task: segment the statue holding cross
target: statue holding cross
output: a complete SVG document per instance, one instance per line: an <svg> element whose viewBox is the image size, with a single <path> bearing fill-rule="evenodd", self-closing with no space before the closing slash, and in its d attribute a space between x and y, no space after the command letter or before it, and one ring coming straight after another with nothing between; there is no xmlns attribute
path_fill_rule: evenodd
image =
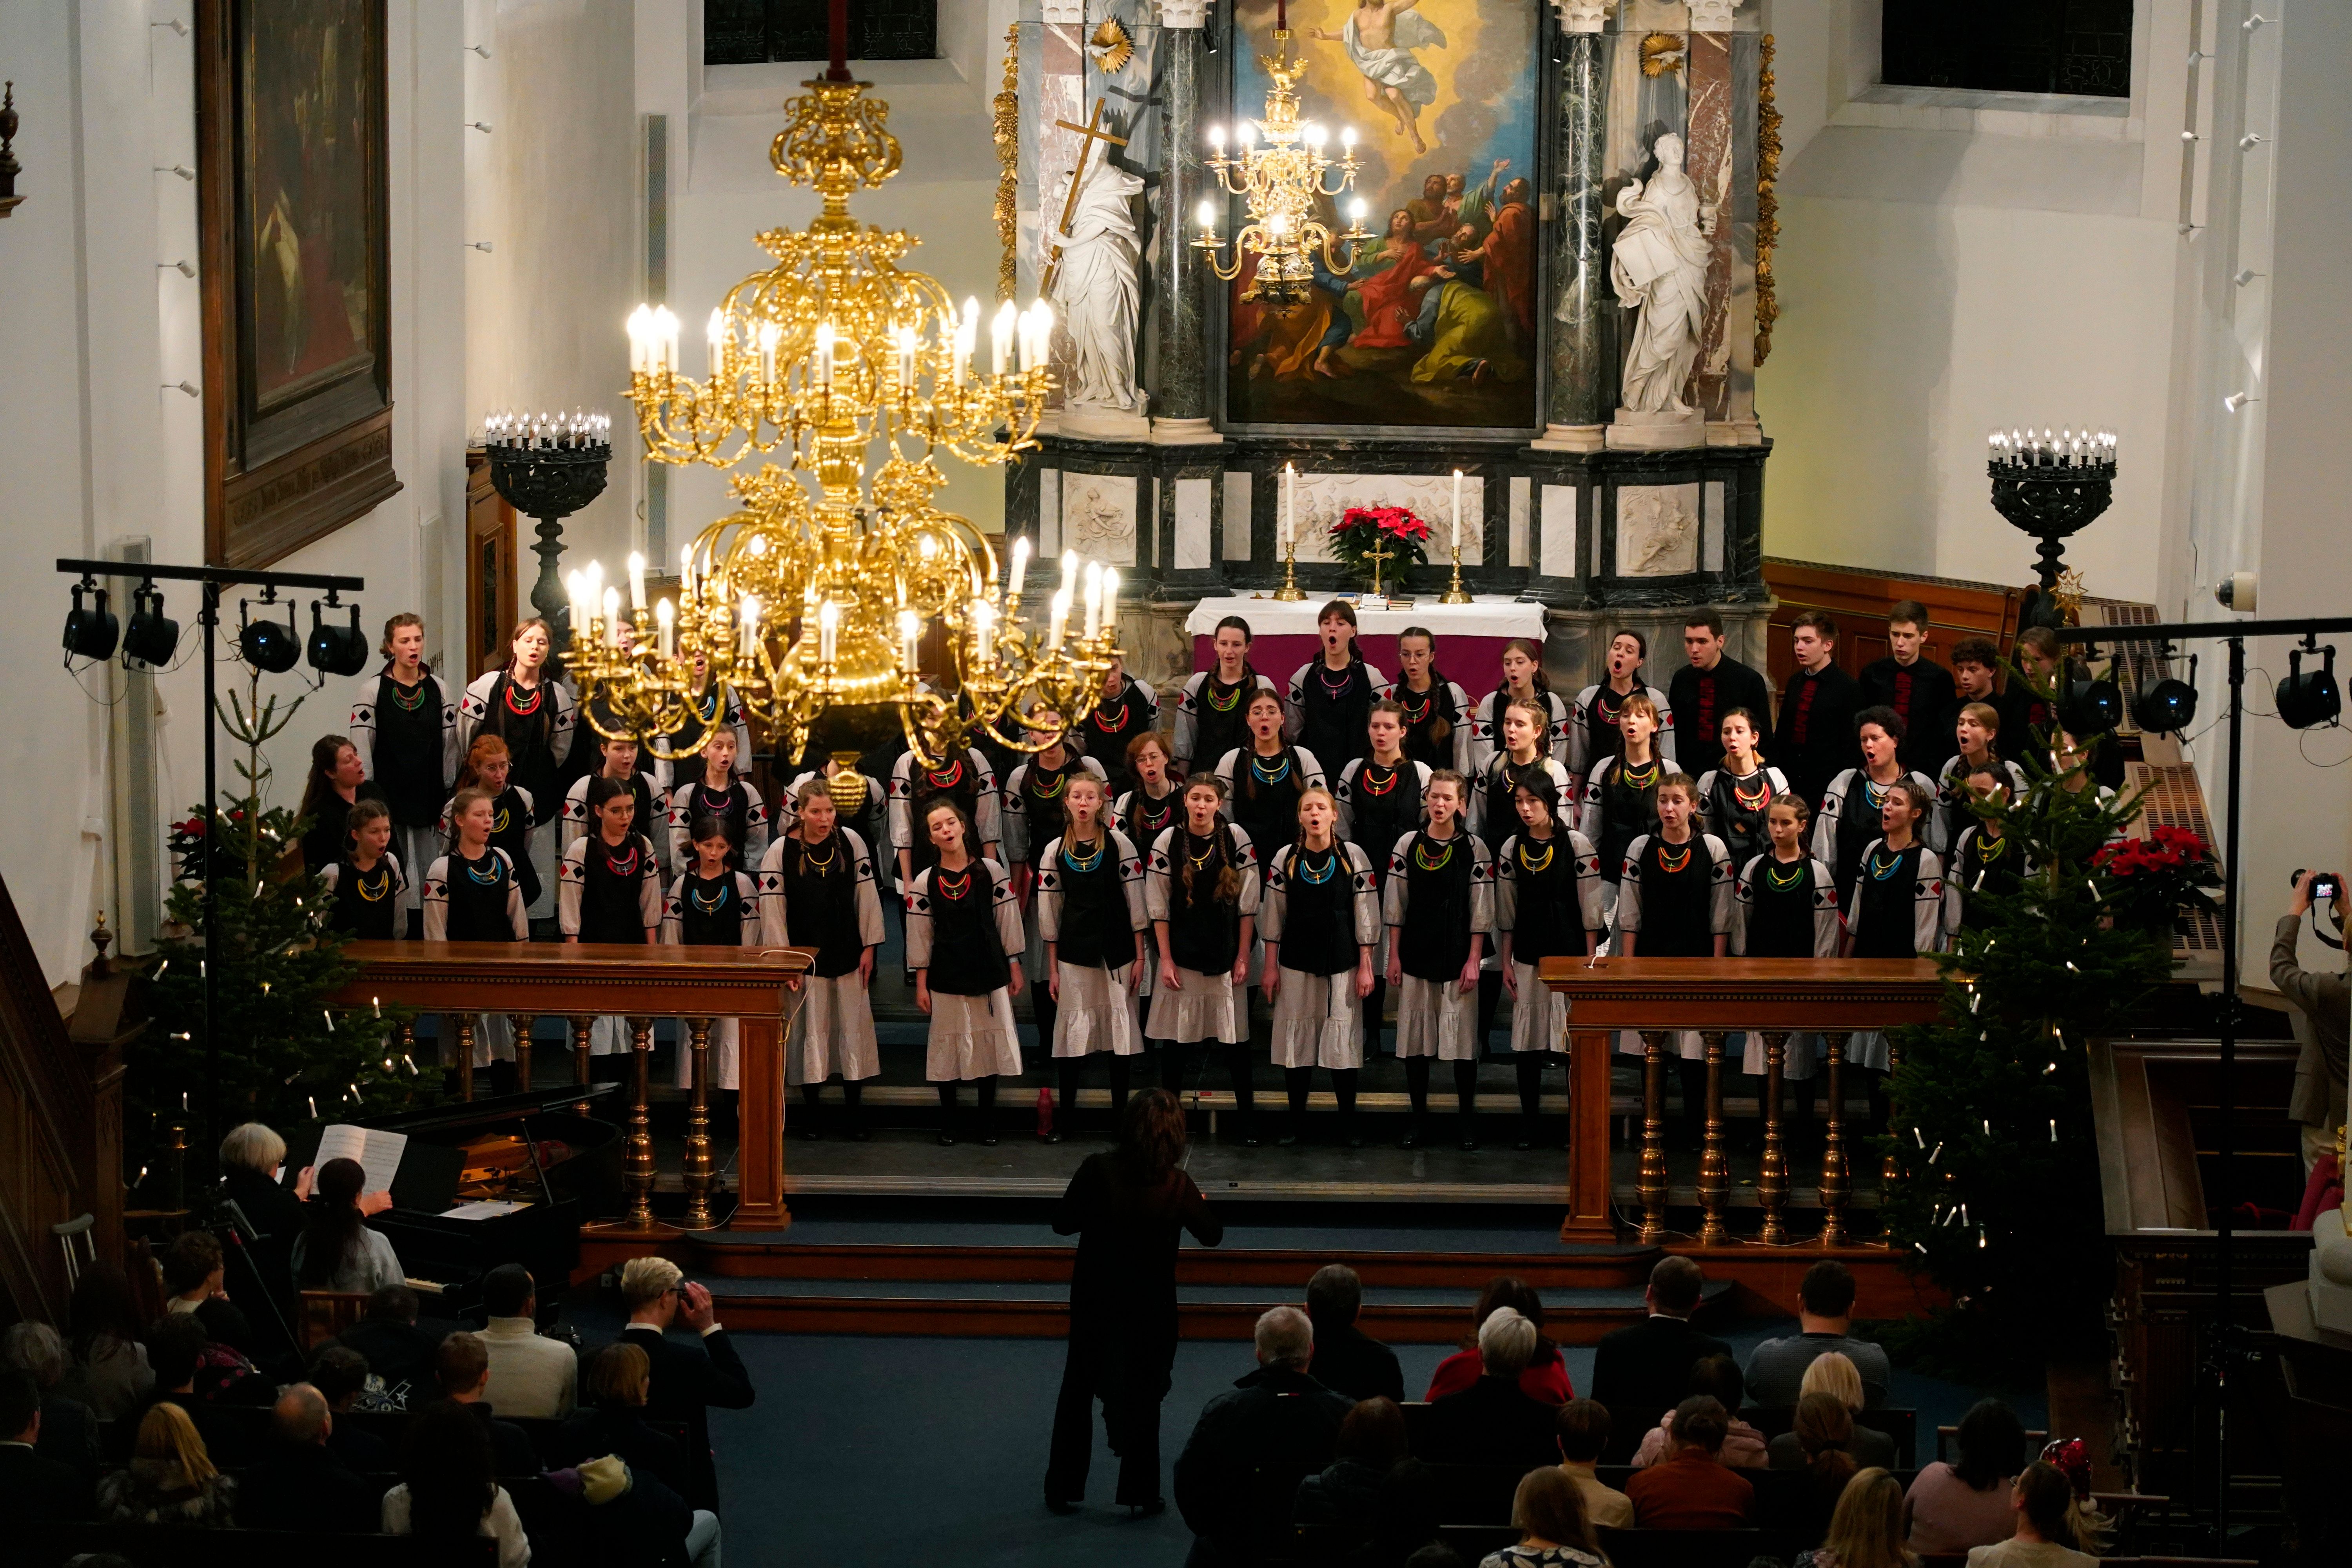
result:
<svg viewBox="0 0 2352 1568"><path fill-rule="evenodd" d="M1121 424L1140 420L1146 402L1136 377L1140 300L1141 240L1130 202L1143 188L1141 180L1105 160L1089 169L1095 141L1123 146L1126 140L1101 128L1102 105L1098 100L1087 124L1056 123L1085 137L1060 204L1061 216L1044 286L1068 341L1064 410L1083 425L1088 410Z"/></svg>

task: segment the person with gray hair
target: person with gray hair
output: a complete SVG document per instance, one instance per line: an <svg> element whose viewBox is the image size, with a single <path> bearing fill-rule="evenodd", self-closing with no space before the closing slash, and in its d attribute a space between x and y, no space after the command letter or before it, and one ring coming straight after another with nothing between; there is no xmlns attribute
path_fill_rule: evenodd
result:
<svg viewBox="0 0 2352 1568"><path fill-rule="evenodd" d="M58 1392L70 1363L64 1342L56 1330L45 1322L22 1321L11 1325L0 1338L0 1363L18 1369L30 1376L39 1393L40 1433L35 1448L40 1458L64 1465L75 1472L82 1488L94 1487L100 1466L99 1424L90 1406Z"/></svg>
<svg viewBox="0 0 2352 1568"><path fill-rule="evenodd" d="M1357 1325L1363 1290L1357 1272L1344 1264L1325 1266L1311 1278L1307 1288L1306 1310L1313 1325L1316 1344L1315 1376L1322 1384L1358 1401L1381 1397L1403 1404L1403 1387L1400 1363L1394 1352L1362 1332Z"/></svg>
<svg viewBox="0 0 2352 1568"><path fill-rule="evenodd" d="M1306 1313L1292 1306L1272 1308L1258 1319L1254 1336L1258 1367L1205 1406L1174 1468L1174 1500L1195 1540L1188 1568L1216 1568L1255 1562L1288 1528L1287 1499L1268 1511L1251 1480L1257 1467L1279 1464L1318 1472L1331 1461L1339 1427L1355 1402L1325 1387L1310 1375L1315 1349L1315 1328Z"/></svg>
<svg viewBox="0 0 2352 1568"><path fill-rule="evenodd" d="M236 1496L236 1522L245 1529L327 1533L372 1533L376 1524L381 1487L371 1488L328 1446L333 1422L328 1400L315 1385L299 1382L287 1387L272 1407L273 1442L267 1457L246 1471Z"/></svg>
<svg viewBox="0 0 2352 1568"><path fill-rule="evenodd" d="M1556 1458L1555 1407L1527 1395L1518 1380L1536 1352L1539 1333L1534 1322L1511 1307L1496 1307L1480 1326L1477 1342L1482 1372L1473 1385L1441 1397L1430 1405L1422 1458L1433 1463L1538 1466L1552 1463Z"/></svg>

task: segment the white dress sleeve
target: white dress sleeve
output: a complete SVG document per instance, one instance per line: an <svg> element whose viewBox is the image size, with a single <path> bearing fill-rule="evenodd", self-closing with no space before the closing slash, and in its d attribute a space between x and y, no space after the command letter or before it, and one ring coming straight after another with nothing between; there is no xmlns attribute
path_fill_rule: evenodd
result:
<svg viewBox="0 0 2352 1568"><path fill-rule="evenodd" d="M1255 917L1258 911L1262 894L1261 872L1255 849L1246 831L1236 826L1230 828L1238 850L1241 863L1242 885L1236 909L1236 915Z"/></svg>
<svg viewBox="0 0 2352 1568"><path fill-rule="evenodd" d="M1590 932L1605 931L1607 923L1605 911L1604 890L1608 879L1603 876L1597 850L1590 838L1580 831L1569 830L1568 838L1576 860L1576 883L1578 902L1585 931Z"/></svg>
<svg viewBox="0 0 2352 1568"><path fill-rule="evenodd" d="M1673 711L1666 693L1655 688L1644 688L1646 693L1657 711L1658 724L1654 739L1654 749L1658 756L1671 768L1678 772L1677 742Z"/></svg>
<svg viewBox="0 0 2352 1568"><path fill-rule="evenodd" d="M583 776L567 788L560 812L559 853L566 852L587 833L587 816L586 796L591 778ZM672 840L672 857L675 864L676 844Z"/></svg>
<svg viewBox="0 0 2352 1568"><path fill-rule="evenodd" d="M1027 809L1023 795L1027 774L1034 763L1026 761L1013 768L1005 782L1001 816L1003 831L1002 847L1007 859L1015 864L1025 862L1030 842L1030 826Z"/></svg>
<svg viewBox="0 0 2352 1568"><path fill-rule="evenodd" d="M1383 917L1385 924L1393 930L1402 928L1408 910L1409 868L1407 858L1416 834L1409 831L1399 837L1389 852L1386 875L1383 879Z"/></svg>
<svg viewBox="0 0 2352 1568"><path fill-rule="evenodd" d="M757 865L763 857L772 835L770 809L757 787L745 779L741 784L747 797L745 841L741 862L747 866Z"/></svg>
<svg viewBox="0 0 2352 1568"><path fill-rule="evenodd" d="M1515 932L1517 900L1517 855L1520 836L1515 832L1501 843L1494 862L1494 928L1497 939Z"/></svg>
<svg viewBox="0 0 2352 1568"><path fill-rule="evenodd" d="M1010 878L1003 867L992 859L984 861L994 882L993 914L999 936L1007 956L1018 962L1025 951L1026 938L1017 900L1013 897Z"/></svg>
<svg viewBox="0 0 2352 1568"><path fill-rule="evenodd" d="M1710 856L1712 869L1710 876L1710 930L1712 933L1728 935L1732 927L1732 868L1730 853L1719 838L1712 835L1703 835L1703 840Z"/></svg>
<svg viewBox="0 0 2352 1568"><path fill-rule="evenodd" d="M1837 889L1827 866L1817 859L1811 863L1814 919L1814 957L1833 958L1839 956L1843 931Z"/></svg>
<svg viewBox="0 0 2352 1568"><path fill-rule="evenodd" d="M565 848L558 862L558 918L560 932L566 937L577 937L581 929L581 910L583 887L586 842L584 838Z"/></svg>
<svg viewBox="0 0 2352 1568"><path fill-rule="evenodd" d="M1144 859L1132 840L1122 831L1114 828L1109 831L1109 838L1118 863L1118 877L1122 896L1129 911L1131 931L1149 931L1151 920L1147 912L1144 894L1145 874Z"/></svg>
<svg viewBox="0 0 2352 1568"><path fill-rule="evenodd" d="M1917 867L1914 900L1916 952L1923 956L1942 951L1947 930L1946 901L1958 896L1949 891L1940 858L1932 847L1922 847Z"/></svg>
<svg viewBox="0 0 2352 1568"><path fill-rule="evenodd" d="M1296 846L1286 846L1277 849L1268 859L1265 869L1258 917L1257 935L1266 942L1278 945L1284 931L1288 885L1297 852Z"/></svg>
<svg viewBox="0 0 2352 1568"><path fill-rule="evenodd" d="M977 770L979 787L976 801L974 828L983 850L992 846L1001 847L1003 842L1002 800L996 777L982 754L976 749L968 752L970 763Z"/></svg>
<svg viewBox="0 0 2352 1568"><path fill-rule="evenodd" d="M1471 903L1471 930L1474 934L1486 936L1488 950L1493 948L1496 929L1494 887L1495 865L1483 840L1465 832L1463 836L1468 837L1472 851Z"/></svg>
<svg viewBox="0 0 2352 1568"><path fill-rule="evenodd" d="M1360 948L1374 948L1381 942L1384 922L1380 881L1370 856L1361 847L1350 843L1344 846L1352 881L1356 939Z"/></svg>
<svg viewBox="0 0 2352 1568"><path fill-rule="evenodd" d="M1194 673L1185 681L1175 700L1176 710L1171 736L1172 755L1180 766L1189 766L1192 749L1197 738L1197 692L1206 677L1205 673Z"/></svg>
<svg viewBox="0 0 2352 1568"><path fill-rule="evenodd" d="M757 894L760 914L760 924L757 941L764 946L789 946L786 901L781 868L786 839L779 836L760 860L757 879Z"/></svg>
<svg viewBox="0 0 2352 1568"><path fill-rule="evenodd" d="M682 921L686 875L682 872L672 882L664 900L660 924L656 941L662 945L679 945L683 942Z"/></svg>
<svg viewBox="0 0 2352 1568"><path fill-rule="evenodd" d="M905 966L912 972L929 969L932 938L929 903L932 871L927 869L918 873L904 893Z"/></svg>
<svg viewBox="0 0 2352 1568"><path fill-rule="evenodd" d="M1641 879L1636 868L1647 849L1651 836L1645 834L1638 837L1629 846L1619 870L1619 891L1615 910L1617 931L1638 932L1641 928Z"/></svg>
<svg viewBox="0 0 2352 1568"><path fill-rule="evenodd" d="M1169 889L1171 844L1180 828L1172 826L1161 830L1145 857L1142 881L1143 906L1147 921L1160 921L1171 919Z"/></svg>
<svg viewBox="0 0 2352 1568"><path fill-rule="evenodd" d="M649 942L657 941L662 916L663 896L658 869L655 862L653 843L648 837L638 835L646 858L639 879L638 898L641 916Z"/></svg>
<svg viewBox="0 0 2352 1568"><path fill-rule="evenodd" d="M1306 680L1314 663L1319 661L1319 653L1317 659L1302 665L1290 676L1284 696L1282 734L1285 741L1295 742L1303 731Z"/></svg>
<svg viewBox="0 0 2352 1568"><path fill-rule="evenodd" d="M1034 912L1041 942L1056 943L1059 940L1060 913L1063 895L1059 866L1062 837L1056 837L1045 846L1039 864L1034 896Z"/></svg>
<svg viewBox="0 0 2352 1568"><path fill-rule="evenodd" d="M1766 857L1760 854L1754 857L1736 872L1734 879L1729 951L1732 956L1745 956L1747 952L1749 922L1754 897L1754 880Z"/></svg>

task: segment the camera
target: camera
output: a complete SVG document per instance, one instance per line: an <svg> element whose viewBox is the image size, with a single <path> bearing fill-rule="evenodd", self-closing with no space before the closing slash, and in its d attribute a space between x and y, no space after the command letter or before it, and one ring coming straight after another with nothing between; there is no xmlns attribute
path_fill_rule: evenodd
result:
<svg viewBox="0 0 2352 1568"><path fill-rule="evenodd" d="M2341 874L2320 872L2313 874L2310 888L2310 895L2315 902L2324 900L2340 900L2342 896L2343 879ZM2289 879L2291 887L2305 875L2305 868L2297 868Z"/></svg>

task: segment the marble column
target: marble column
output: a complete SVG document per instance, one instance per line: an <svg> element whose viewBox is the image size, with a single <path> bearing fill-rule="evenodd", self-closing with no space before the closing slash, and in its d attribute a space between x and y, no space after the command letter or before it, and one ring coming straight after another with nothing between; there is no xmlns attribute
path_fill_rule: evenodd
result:
<svg viewBox="0 0 2352 1568"><path fill-rule="evenodd" d="M1165 165L1160 189L1160 254L1155 289L1158 313L1157 353L1150 402L1153 441L1163 444L1207 443L1221 440L1209 417L1206 368L1207 259L1185 243L1194 210L1212 187L1198 153L1205 0L1161 0L1161 146Z"/></svg>
<svg viewBox="0 0 2352 1568"><path fill-rule="evenodd" d="M1548 430L1533 446L1550 450L1601 450L1603 447L1611 382L1601 312L1606 308L1608 258L1601 239L1604 198L1607 79L1599 6L1565 15L1558 134L1560 181L1559 221L1551 226L1551 275L1559 291L1553 311Z"/></svg>
<svg viewBox="0 0 2352 1568"><path fill-rule="evenodd" d="M1713 221L1706 299L1700 327L1698 352L1686 400L1702 413L1710 426L1709 441L1728 443L1729 351L1727 330L1737 257L1735 205L1733 195L1731 13L1736 0L1704 0L1693 6L1686 72L1689 92L1687 169Z"/></svg>

